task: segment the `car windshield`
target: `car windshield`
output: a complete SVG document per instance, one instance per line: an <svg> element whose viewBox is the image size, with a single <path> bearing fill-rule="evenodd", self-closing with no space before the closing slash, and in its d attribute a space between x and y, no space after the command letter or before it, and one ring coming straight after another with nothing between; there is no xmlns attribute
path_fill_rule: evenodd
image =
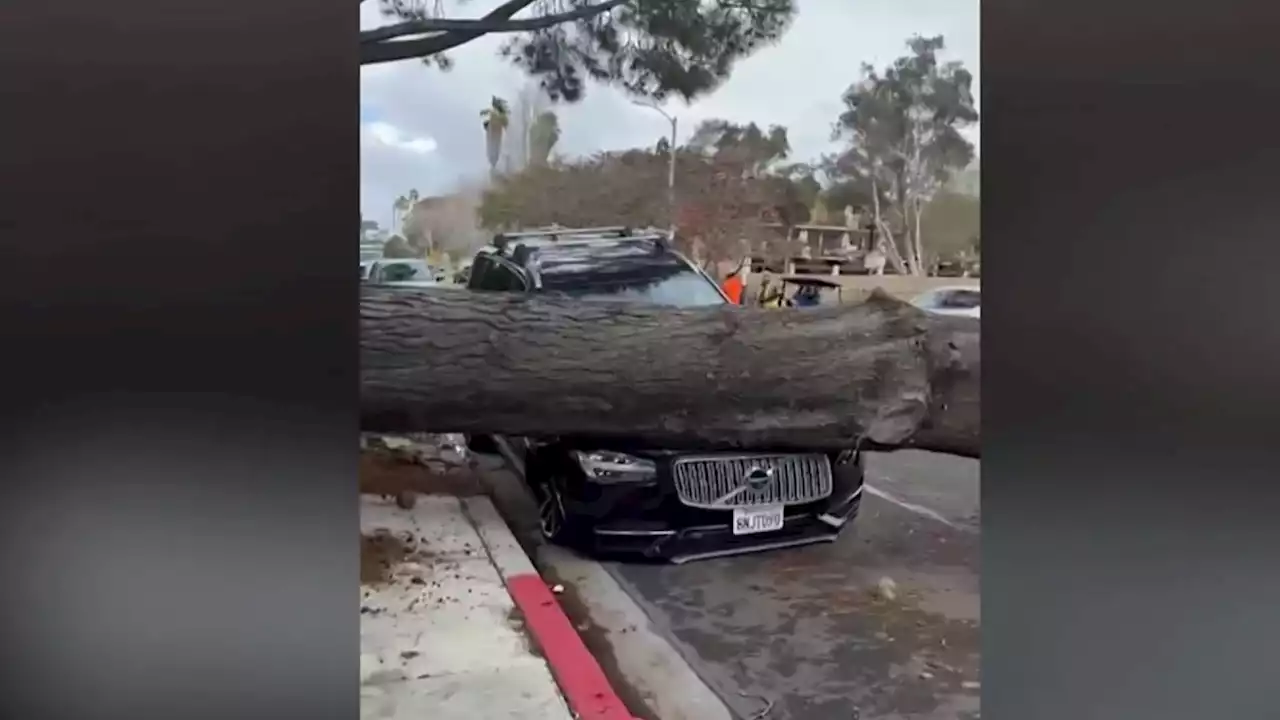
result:
<svg viewBox="0 0 1280 720"><path fill-rule="evenodd" d="M381 272L383 281L388 282L397 282L433 280L435 275L429 265L424 261L402 261L384 265Z"/></svg>
<svg viewBox="0 0 1280 720"><path fill-rule="evenodd" d="M548 288L554 292L560 292L579 299L590 300L635 302L674 307L695 307L725 304L726 300L714 285L698 272L685 271L648 282L640 283L632 282L624 283L590 282L564 288L556 287Z"/></svg>

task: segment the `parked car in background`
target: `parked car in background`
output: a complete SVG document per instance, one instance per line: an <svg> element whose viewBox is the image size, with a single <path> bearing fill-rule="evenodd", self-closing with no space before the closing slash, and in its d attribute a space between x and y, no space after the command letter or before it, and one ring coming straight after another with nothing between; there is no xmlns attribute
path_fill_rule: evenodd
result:
<svg viewBox="0 0 1280 720"><path fill-rule="evenodd" d="M425 260L415 259L388 259L384 258L374 262L369 270L368 281L377 284L405 287L432 287L444 281L445 277L444 271L429 265Z"/></svg>
<svg viewBox="0 0 1280 720"><path fill-rule="evenodd" d="M981 292L979 287L967 286L952 286L933 289L918 296L911 301L912 304L928 312L936 314L980 318L980 306Z"/></svg>
<svg viewBox="0 0 1280 720"><path fill-rule="evenodd" d="M650 447L637 442L581 436L535 439L473 435L467 443L474 452L499 454L525 481L538 504L541 532L548 540L598 554L639 556L677 562L834 540L841 528L857 517L863 486L864 458L854 449L834 453L757 450L751 452L681 451ZM562 229L499 236L472 260L468 288L481 292L555 293L586 302L632 302L681 307L726 305L729 301L713 279L668 244L664 232L633 233L623 228L574 231Z"/></svg>

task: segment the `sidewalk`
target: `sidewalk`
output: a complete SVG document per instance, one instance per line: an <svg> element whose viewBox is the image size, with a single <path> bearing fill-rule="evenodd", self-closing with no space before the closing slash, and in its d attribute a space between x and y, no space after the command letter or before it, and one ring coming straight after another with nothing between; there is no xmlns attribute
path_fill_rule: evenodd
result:
<svg viewBox="0 0 1280 720"><path fill-rule="evenodd" d="M481 496L419 495L411 509L398 508L393 499L361 495L361 717L366 720L572 720L632 720L555 599L489 500Z"/></svg>

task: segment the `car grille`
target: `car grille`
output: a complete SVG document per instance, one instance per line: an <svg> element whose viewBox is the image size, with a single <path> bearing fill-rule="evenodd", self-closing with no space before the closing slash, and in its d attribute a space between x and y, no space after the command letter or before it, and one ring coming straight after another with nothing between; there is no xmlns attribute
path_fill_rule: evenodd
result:
<svg viewBox="0 0 1280 720"><path fill-rule="evenodd" d="M833 486L831 466L827 456L819 454L800 455L683 457L673 463L675 485L681 502L687 506L714 509L780 504L800 504L824 499L830 496ZM754 487L746 481L753 468L772 472L772 477Z"/></svg>

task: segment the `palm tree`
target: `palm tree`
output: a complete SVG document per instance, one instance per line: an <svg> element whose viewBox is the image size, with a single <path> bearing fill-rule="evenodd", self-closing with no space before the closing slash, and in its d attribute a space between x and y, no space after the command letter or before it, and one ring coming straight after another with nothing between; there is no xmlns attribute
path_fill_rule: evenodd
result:
<svg viewBox="0 0 1280 720"><path fill-rule="evenodd" d="M486 145L487 157L491 172L491 175L495 173L500 156L503 137L510 121L509 107L506 101L497 96L493 96L490 106L480 111L481 121L486 134Z"/></svg>
<svg viewBox="0 0 1280 720"><path fill-rule="evenodd" d="M409 199L403 195L396 198L393 204L392 229L394 229L399 225L399 216L409 208Z"/></svg>
<svg viewBox="0 0 1280 720"><path fill-rule="evenodd" d="M406 223L412 215L418 204L420 196L416 189L411 189L408 193L406 199L406 207L407 207L404 218Z"/></svg>

